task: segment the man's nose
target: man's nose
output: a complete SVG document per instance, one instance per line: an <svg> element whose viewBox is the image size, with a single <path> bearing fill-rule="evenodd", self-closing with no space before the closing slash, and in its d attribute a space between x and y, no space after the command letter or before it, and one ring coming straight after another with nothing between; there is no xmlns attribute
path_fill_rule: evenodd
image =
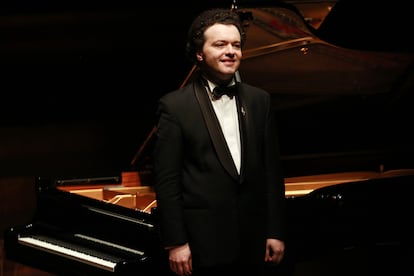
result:
<svg viewBox="0 0 414 276"><path fill-rule="evenodd" d="M234 54L235 52L235 47L232 45L230 43L227 47L227 52L230 54Z"/></svg>

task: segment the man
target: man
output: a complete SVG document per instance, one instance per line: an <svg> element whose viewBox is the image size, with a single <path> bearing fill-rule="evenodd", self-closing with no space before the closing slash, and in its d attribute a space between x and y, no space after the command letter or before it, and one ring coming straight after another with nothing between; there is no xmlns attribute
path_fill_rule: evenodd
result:
<svg viewBox="0 0 414 276"><path fill-rule="evenodd" d="M239 17L235 11L220 9L203 11L193 22L189 30L186 52L199 69L190 82L183 88L165 95L159 100L158 119L154 156L155 188L157 199L157 211L162 242L168 252L170 269L178 275L232 275L239 272L263 275L268 263L277 265L282 259L285 251L284 184L280 165L278 144L272 111L270 95L265 91L242 82L238 82L235 77L240 65L245 36ZM218 96L216 87L231 87L230 95Z"/></svg>

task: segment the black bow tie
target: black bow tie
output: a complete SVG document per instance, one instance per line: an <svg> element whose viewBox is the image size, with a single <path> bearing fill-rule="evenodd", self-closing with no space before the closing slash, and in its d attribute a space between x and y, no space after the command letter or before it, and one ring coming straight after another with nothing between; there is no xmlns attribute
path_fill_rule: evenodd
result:
<svg viewBox="0 0 414 276"><path fill-rule="evenodd" d="M236 85L231 85L233 86L219 86L215 87L212 93L213 95L213 99L215 100L221 98L222 95L226 95L231 99L236 95L237 91Z"/></svg>

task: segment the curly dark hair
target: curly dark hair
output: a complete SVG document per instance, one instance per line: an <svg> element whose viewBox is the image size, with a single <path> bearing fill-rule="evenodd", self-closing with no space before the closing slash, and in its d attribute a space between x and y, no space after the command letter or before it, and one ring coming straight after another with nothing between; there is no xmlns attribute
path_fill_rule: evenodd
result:
<svg viewBox="0 0 414 276"><path fill-rule="evenodd" d="M203 11L196 17L189 28L185 50L186 56L193 62L197 64L196 53L201 50L205 42L204 35L205 30L211 26L217 23L236 26L239 31L241 38L241 47L243 48L246 39L246 35L239 15L236 11L228 9L216 8Z"/></svg>

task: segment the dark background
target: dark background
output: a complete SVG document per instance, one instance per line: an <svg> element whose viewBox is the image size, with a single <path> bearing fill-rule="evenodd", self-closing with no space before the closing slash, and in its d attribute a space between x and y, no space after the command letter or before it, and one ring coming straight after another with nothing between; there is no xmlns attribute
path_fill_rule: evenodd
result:
<svg viewBox="0 0 414 276"><path fill-rule="evenodd" d="M232 1L202 0L188 2L166 1L133 2L128 1L68 0L56 1L48 0L28 1L21 0L0 4L0 34L1 98L0 119L0 176L41 175L76 176L110 174L130 169L132 161L143 146L154 125L156 103L160 96L180 86L192 66L184 55L184 44L189 24L201 10L212 7L230 8ZM408 43L409 36L399 33L410 21L406 9L397 2L390 5L378 3L374 6L354 0L340 1L341 9L333 9L316 33L328 41L345 47L371 49L412 49L412 43ZM300 149L312 153L317 144L318 140L302 139L301 132L317 125L296 125L300 135L291 137L283 131L284 153L296 152ZM299 111L295 123L304 124L303 116ZM358 120L358 114L353 114L353 120ZM324 164L338 164L323 160ZM305 166L310 161L304 160ZM345 140L340 146L347 144Z"/></svg>
<svg viewBox="0 0 414 276"><path fill-rule="evenodd" d="M38 1L17 1L0 5L1 24L0 59L2 87L0 94L2 106L0 110L0 157L1 175L7 176L20 175L62 175L107 174L129 168L132 160L153 127L157 99L163 94L180 86L192 66L184 56L184 47L186 32L191 21L198 12L208 7L231 7L224 1L198 1L187 3L168 1L133 2L125 1L52 1L42 0Z"/></svg>

